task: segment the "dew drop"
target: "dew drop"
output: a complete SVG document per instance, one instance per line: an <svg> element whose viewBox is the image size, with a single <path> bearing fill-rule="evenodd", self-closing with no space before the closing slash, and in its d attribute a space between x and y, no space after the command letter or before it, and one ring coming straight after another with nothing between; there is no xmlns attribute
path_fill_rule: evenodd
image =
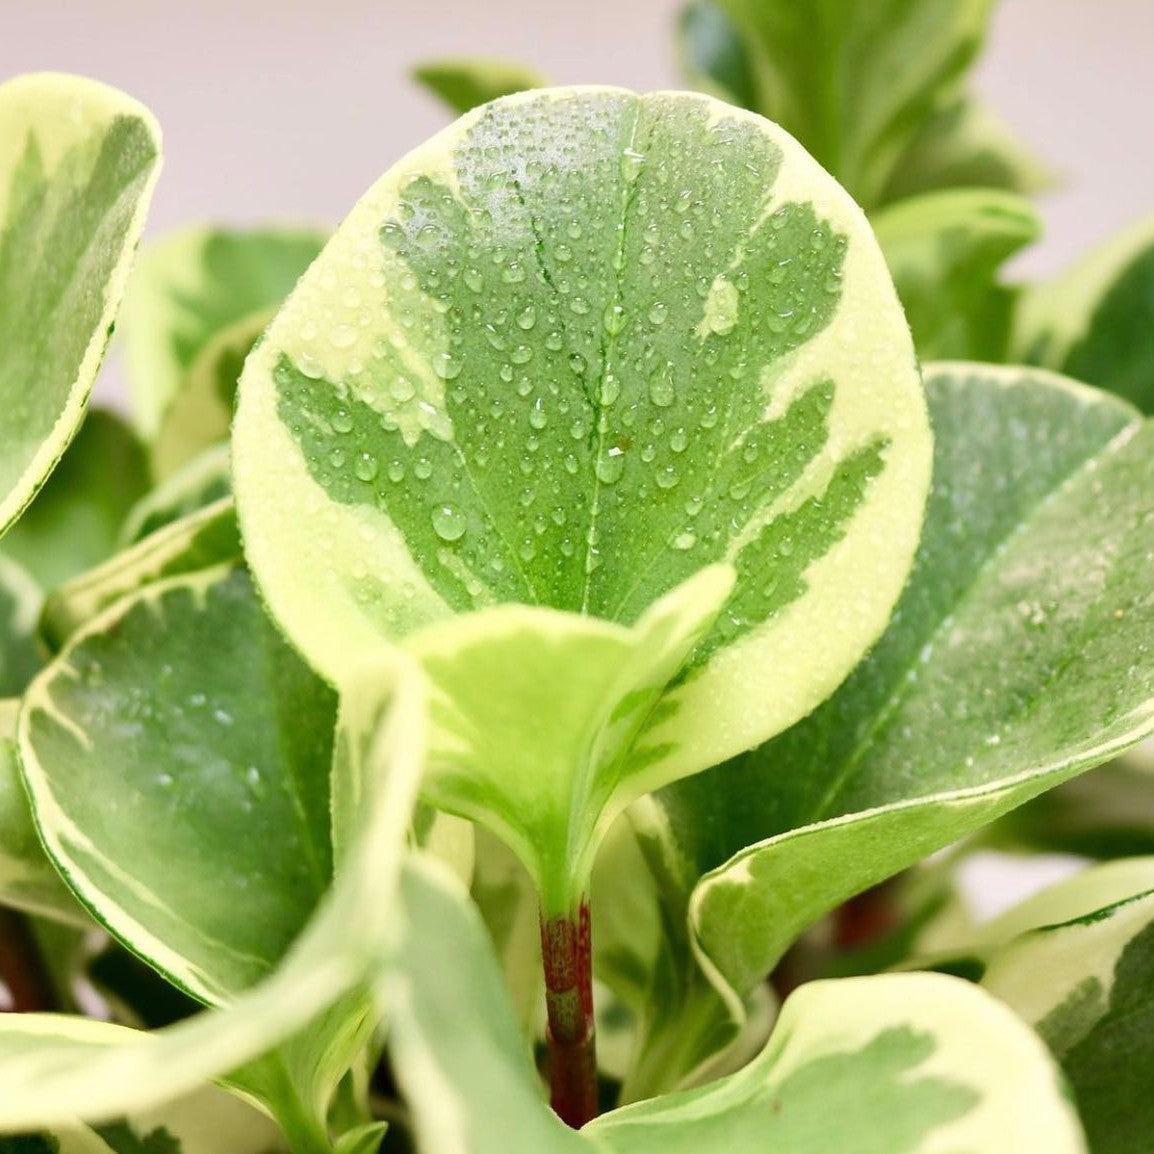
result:
<svg viewBox="0 0 1154 1154"><path fill-rule="evenodd" d="M332 346L338 349L346 349L352 347L357 341L357 331L350 325L345 324L337 326L330 334L329 339Z"/></svg>
<svg viewBox="0 0 1154 1154"><path fill-rule="evenodd" d="M355 474L361 481L368 482L372 481L377 475L379 466L376 457L367 451L362 453L357 457L354 467Z"/></svg>
<svg viewBox="0 0 1154 1154"><path fill-rule="evenodd" d="M602 319L606 333L611 337L619 334L624 326L625 320L625 308L619 304L610 304L604 311Z"/></svg>
<svg viewBox="0 0 1154 1154"><path fill-rule="evenodd" d="M662 325L668 317L668 307L662 302L655 302L650 308L647 315L651 324L656 325Z"/></svg>
<svg viewBox="0 0 1154 1154"><path fill-rule="evenodd" d="M468 267L463 274L463 279L467 287L474 292L480 292L484 287L484 279L480 270L474 267Z"/></svg>
<svg viewBox="0 0 1154 1154"><path fill-rule="evenodd" d="M624 457L623 450L617 447L612 447L606 456L597 460L595 470L598 480L607 485L615 484L622 476L624 469Z"/></svg>
<svg viewBox="0 0 1154 1154"><path fill-rule="evenodd" d="M518 325L522 330L527 331L531 330L534 326L536 322L536 308L531 304L521 310L516 319Z"/></svg>
<svg viewBox="0 0 1154 1154"><path fill-rule="evenodd" d="M439 538L446 542L454 542L459 540L464 536L466 529L466 520L462 511L455 505L451 503L445 503L434 508L431 517L433 528Z"/></svg>
<svg viewBox="0 0 1154 1154"><path fill-rule="evenodd" d="M462 361L452 353L447 351L437 354L433 359L433 368L438 377L446 381L455 379L460 373L462 369Z"/></svg>
<svg viewBox="0 0 1154 1154"><path fill-rule="evenodd" d="M533 349L527 345L519 345L514 348L510 354L510 358L513 363L517 365L523 365L529 362L533 356Z"/></svg>
<svg viewBox="0 0 1154 1154"><path fill-rule="evenodd" d="M674 366L672 362L667 362L665 366L654 372L649 381L649 396L653 404L662 408L672 405L676 396L673 378Z"/></svg>
<svg viewBox="0 0 1154 1154"><path fill-rule="evenodd" d="M345 434L351 431L354 423L351 415L346 409L340 408L333 415L330 423L333 431L339 434Z"/></svg>
<svg viewBox="0 0 1154 1154"><path fill-rule="evenodd" d="M686 551L692 548L696 544L697 538L695 533L691 530L687 529L678 534L672 541L672 546L675 550L682 551Z"/></svg>

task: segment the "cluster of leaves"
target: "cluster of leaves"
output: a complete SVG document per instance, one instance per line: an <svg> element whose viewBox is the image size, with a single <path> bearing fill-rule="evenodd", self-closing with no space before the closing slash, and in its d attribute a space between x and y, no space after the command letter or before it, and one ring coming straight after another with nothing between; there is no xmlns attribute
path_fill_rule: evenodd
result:
<svg viewBox="0 0 1154 1154"><path fill-rule="evenodd" d="M703 84L785 127L707 96L564 88L514 96L475 110L389 170L331 238L310 231L192 231L146 249L128 276L160 160L159 132L149 113L123 94L70 76L25 76L0 87L0 929L0 977L20 1012L0 1022L0 1150L423 1152L737 1150L1136 1152L1144 1148L1154 1048L1145 1020L1154 978L1154 868L1144 856L1104 864L985 927L959 917L952 858L873 889L977 830L991 843L1149 853L1147 771L1134 759L1074 781L1154 733L1154 455L1146 448L1151 264L1140 238L1102 258L1095 277L1027 290L995 284L998 266L1035 228L1018 194L1035 176L963 90L988 3L820 4L820 36L786 4L694 4L681 25L687 60ZM514 68L429 67L423 77L462 106L534 83ZM85 408L115 316L132 381L131 420Z"/></svg>

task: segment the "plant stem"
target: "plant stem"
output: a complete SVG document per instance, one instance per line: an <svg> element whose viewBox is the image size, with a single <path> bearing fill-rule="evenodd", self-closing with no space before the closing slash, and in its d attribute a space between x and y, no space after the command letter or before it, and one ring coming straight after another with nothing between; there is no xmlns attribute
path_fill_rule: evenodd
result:
<svg viewBox="0 0 1154 1154"><path fill-rule="evenodd" d="M576 916L541 917L541 935L548 1022L549 1075L552 1108L566 1124L577 1130L598 1113L597 1072L592 989L592 951L588 902L583 897Z"/></svg>
<svg viewBox="0 0 1154 1154"><path fill-rule="evenodd" d="M0 907L0 979L8 990L14 1012L50 1011L59 1009L56 993L39 944L26 915L8 908Z"/></svg>

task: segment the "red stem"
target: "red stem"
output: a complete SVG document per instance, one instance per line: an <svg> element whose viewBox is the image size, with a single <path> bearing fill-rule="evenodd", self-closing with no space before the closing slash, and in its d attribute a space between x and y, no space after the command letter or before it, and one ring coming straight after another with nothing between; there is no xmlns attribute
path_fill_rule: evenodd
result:
<svg viewBox="0 0 1154 1154"><path fill-rule="evenodd" d="M549 1072L552 1108L566 1124L576 1130L595 1117L598 1111L597 1074L592 987L592 962L590 920L588 902L582 898L577 916L541 918L541 936L548 1022Z"/></svg>
<svg viewBox="0 0 1154 1154"><path fill-rule="evenodd" d="M15 1012L51 1011L59 1009L57 999L42 952L26 916L12 909L0 908L0 979L7 988L11 999L11 1010Z"/></svg>

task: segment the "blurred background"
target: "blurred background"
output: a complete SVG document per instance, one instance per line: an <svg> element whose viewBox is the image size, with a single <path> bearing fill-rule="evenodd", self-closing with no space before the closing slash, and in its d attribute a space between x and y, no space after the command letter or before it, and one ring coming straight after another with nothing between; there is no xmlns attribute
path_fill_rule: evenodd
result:
<svg viewBox="0 0 1154 1154"><path fill-rule="evenodd" d="M157 0L0 0L0 79L32 68L79 71L124 88L151 106L165 130L167 161L149 222L153 235L180 224L210 220L239 223L275 220L335 222L395 159L448 121L448 116L407 77L412 63L432 57L473 54L506 56L534 66L559 83L614 83L644 90L679 85L671 31L679 0L589 0L568 4L521 0L201 0L180 4ZM980 87L993 105L1066 181L1041 203L1048 234L1016 267L1033 274L1049 273L1129 220L1154 209L1154 156L1148 118L1154 103L1154 4L1149 0L1001 0L990 43L979 70Z"/></svg>

